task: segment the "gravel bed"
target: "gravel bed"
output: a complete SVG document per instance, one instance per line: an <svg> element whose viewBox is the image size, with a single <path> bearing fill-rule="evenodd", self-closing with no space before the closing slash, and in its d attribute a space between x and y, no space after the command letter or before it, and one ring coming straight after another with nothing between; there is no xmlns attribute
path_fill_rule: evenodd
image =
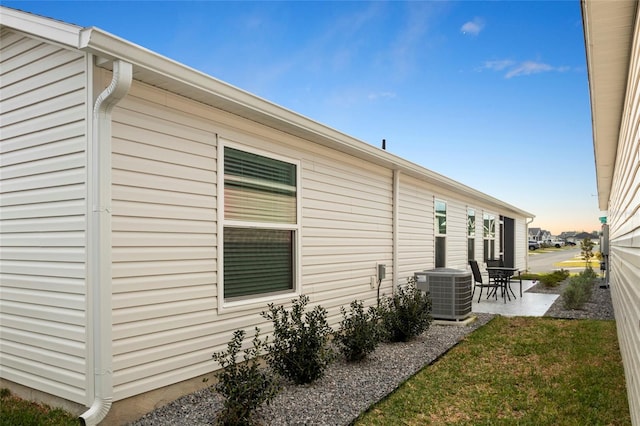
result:
<svg viewBox="0 0 640 426"><path fill-rule="evenodd" d="M300 386L285 384L282 390L270 405L261 407L255 414L255 418L261 425L348 425L372 405L383 398L424 366L432 363L463 339L468 334L491 320L495 315L476 313L477 320L467 326L433 325L422 335L409 343L381 344L369 358L362 363L352 364L339 360L331 365L322 379L310 385ZM210 425L214 423L216 414L222 407L222 398L209 388L185 396L146 415L130 425L140 426L153 425ZM582 310L564 310L560 296L544 315L556 318L614 320L610 289L600 289L600 282L595 282L591 299ZM559 287L548 289L539 284L526 291L561 294L569 281L565 281Z"/></svg>
<svg viewBox="0 0 640 426"><path fill-rule="evenodd" d="M269 406L264 405L255 413L255 419L262 425L347 425L372 405L386 396L423 367L435 361L470 333L492 319L495 315L478 313L477 320L468 325L431 325L427 331L413 341L405 343L381 344L369 358L361 363L351 364L338 360L331 364L323 378L310 385L298 386L287 383ZM207 388L183 397L149 413L130 425L209 425L214 423L216 414L222 407L222 398Z"/></svg>
<svg viewBox="0 0 640 426"><path fill-rule="evenodd" d="M594 282L591 298L580 310L568 310L564 308L562 296L558 297L544 315L548 317L571 319L584 319L615 320L614 313L611 297L611 288L600 288L603 283L600 279ZM552 289L546 289L539 283L527 291L562 294L563 289L568 285L568 280L565 280L560 286Z"/></svg>

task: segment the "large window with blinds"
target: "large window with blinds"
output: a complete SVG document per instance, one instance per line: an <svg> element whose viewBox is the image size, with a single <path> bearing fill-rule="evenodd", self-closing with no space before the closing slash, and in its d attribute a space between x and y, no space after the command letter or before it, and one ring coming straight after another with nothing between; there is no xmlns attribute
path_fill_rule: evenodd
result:
<svg viewBox="0 0 640 426"><path fill-rule="evenodd" d="M295 288L298 222L297 213L298 200L297 179L297 165L292 163L225 146L223 159L224 169L223 268L223 291L225 300L236 300L281 293L291 293Z"/></svg>

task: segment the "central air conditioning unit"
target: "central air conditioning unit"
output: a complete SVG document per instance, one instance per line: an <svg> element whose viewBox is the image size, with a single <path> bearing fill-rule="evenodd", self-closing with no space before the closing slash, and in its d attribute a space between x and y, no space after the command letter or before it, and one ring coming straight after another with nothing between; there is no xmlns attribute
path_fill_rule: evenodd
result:
<svg viewBox="0 0 640 426"><path fill-rule="evenodd" d="M472 311L472 275L469 271L446 268L437 268L431 270L415 273L416 285L418 289L429 293L432 301L432 317L435 319L456 320L463 320L469 317Z"/></svg>

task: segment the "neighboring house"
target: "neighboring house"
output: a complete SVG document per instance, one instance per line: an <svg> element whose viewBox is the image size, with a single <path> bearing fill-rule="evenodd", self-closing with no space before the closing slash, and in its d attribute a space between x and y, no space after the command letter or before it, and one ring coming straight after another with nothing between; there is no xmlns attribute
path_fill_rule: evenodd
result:
<svg viewBox="0 0 640 426"><path fill-rule="evenodd" d="M76 411L86 424L124 423L174 398L204 386L202 379L218 368L210 355L224 348L235 329L270 328L260 314L270 302L287 305L301 293L327 308L332 326L339 324L341 307L356 299L376 304L377 264L387 265L381 293L389 294L415 272L440 266L467 269L468 259L504 258L506 264L527 269L527 223L534 215L93 27L84 28L6 8L0 8L1 66L1 283L0 382L20 395Z"/></svg>
<svg viewBox="0 0 640 426"><path fill-rule="evenodd" d="M637 1L620 1L610 2L582 0L582 9L589 78L599 207L602 211L606 211L609 228L609 280L626 380L632 423L640 426L640 182L640 15Z"/></svg>
<svg viewBox="0 0 640 426"><path fill-rule="evenodd" d="M537 241L541 242L541 243L551 239L552 237L550 232L546 230L544 230L540 228L529 228L529 240Z"/></svg>
<svg viewBox="0 0 640 426"><path fill-rule="evenodd" d="M552 239L552 235L549 231L545 230L541 230L538 241L542 242L546 242L551 240Z"/></svg>

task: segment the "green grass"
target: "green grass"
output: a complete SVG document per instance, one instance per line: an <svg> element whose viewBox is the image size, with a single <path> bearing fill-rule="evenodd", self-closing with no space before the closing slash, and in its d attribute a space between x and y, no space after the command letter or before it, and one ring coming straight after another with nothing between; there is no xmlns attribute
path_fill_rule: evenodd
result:
<svg viewBox="0 0 640 426"><path fill-rule="evenodd" d="M23 400L12 395L8 390L4 388L0 390L0 426L78 426L80 422L77 417L61 409L56 408L52 408L46 405L38 404Z"/></svg>
<svg viewBox="0 0 640 426"><path fill-rule="evenodd" d="M473 333L434 364L426 367L356 421L355 425L543 425L631 425L627 401L624 377L614 321L576 320L561 320L545 318L514 318L499 317Z"/></svg>

